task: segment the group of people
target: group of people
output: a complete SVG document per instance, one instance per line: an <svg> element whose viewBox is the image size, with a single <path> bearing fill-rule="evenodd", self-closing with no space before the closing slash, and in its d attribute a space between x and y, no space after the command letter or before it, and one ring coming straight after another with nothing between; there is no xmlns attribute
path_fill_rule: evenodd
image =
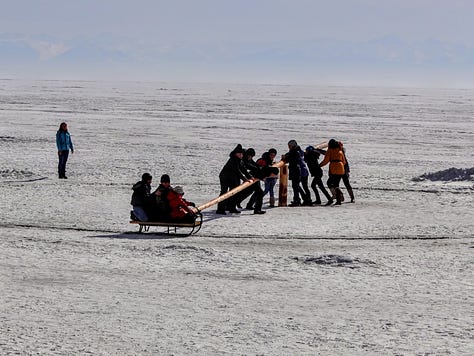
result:
<svg viewBox="0 0 474 356"><path fill-rule="evenodd" d="M289 140L288 145L288 152L282 155L282 160L288 164L290 179L293 192L293 199L289 205L290 207L301 206L322 205L321 194L327 199L326 205L340 205L344 200L344 196L339 186L342 179L352 202L356 201L349 179L350 169L342 142L331 139L326 150L309 146L303 151L295 140ZM247 188L218 203L216 213L223 215L230 213L238 214L244 200L249 198L245 208L249 210L253 210L254 214L265 214L262 209L264 196L269 193L269 207L275 207L275 196L274 189L279 171L274 165L277 153L276 149L272 148L265 152L255 161L256 151L252 148L244 149L240 143L229 153L229 158L219 174L220 186L220 196L239 186L241 182L253 181ZM133 207L131 214L132 220L147 221L173 221L192 222L196 217L194 203L190 202L183 198L184 192L181 186L171 187L169 176L165 174L161 178L159 187L152 193L151 188L152 176L148 173L144 173L141 180L134 185L131 203ZM56 143L58 151L58 174L60 179L67 179L66 168L69 152L74 153L74 148L67 123L62 122L56 134ZM322 179L323 175L322 167L329 164L327 185L329 192L325 187ZM310 186L316 198L313 202L308 184L310 174L313 178ZM264 190L259 182L254 183L255 178L264 182ZM320 155L324 155L323 161L319 162Z"/></svg>
<svg viewBox="0 0 474 356"><path fill-rule="evenodd" d="M131 219L135 221L154 221L191 223L195 221L196 215L195 204L183 198L184 192L183 188L179 186L171 187L169 175L165 174L161 176L159 185L154 192L151 192L152 176L148 173L144 173L141 180L134 184L132 188L133 192L131 200L131 204L133 208L131 212Z"/></svg>
<svg viewBox="0 0 474 356"><path fill-rule="evenodd" d="M278 168L272 167L274 159L277 153L276 149L272 148L263 154L261 158L256 161L254 159L256 153L253 148L243 149L242 145L238 144L229 154L229 158L219 174L220 186L221 186L220 197L240 185L242 181L252 181L254 178L265 181L265 190L262 190L260 183L254 183L240 192L218 203L216 214L226 215L227 212L237 214L241 213L237 209L246 198L250 198L245 208L253 210L254 214L263 214L266 212L262 208L264 196L269 192L270 198L270 205L275 204L274 192L274 188L279 170Z"/></svg>
<svg viewBox="0 0 474 356"><path fill-rule="evenodd" d="M344 200L344 196L339 186L342 179L352 202L356 201L349 180L349 166L342 143L331 138L326 151L309 145L304 152L295 140L289 140L288 145L289 151L282 156L282 160L288 164L289 176L293 192L293 199L289 205L290 207L318 205L322 205L321 194L327 199L326 205L340 205ZM275 203L274 189L279 171L278 167L273 167L277 153L276 149L272 148L262 154L258 160L254 160L256 153L253 148L244 149L240 143L229 154L229 158L220 172L219 177L222 196L236 188L243 182L251 183L244 189L223 199L218 202L216 213L224 216L228 213L239 214L243 201L249 198L245 208L256 214L265 214L262 209L264 195L269 194L269 206L273 207ZM161 175L160 184L155 191L151 192L152 176L148 173L144 173L141 180L134 185L131 203L133 207L131 214L132 220L145 221L159 221L194 222L196 214L195 204L183 198L184 192L181 186L171 187L170 178L167 174ZM329 164L328 178L327 183L328 191L323 182L323 166ZM308 184L310 175L312 176L311 187L315 197L313 202ZM264 182L264 190L259 182L255 182L256 179ZM323 161L319 162L320 155L324 155Z"/></svg>
<svg viewBox="0 0 474 356"><path fill-rule="evenodd" d="M350 197L352 203L356 201L349 180L350 169L342 142L331 139L328 143L328 147L327 151L311 146L306 147L304 152L295 140L289 140L288 145L289 151L281 158L289 164L289 179L292 183L293 199L289 206L302 206L321 205L322 203L318 188L327 200L326 206L332 205L336 201L335 205L340 205L344 200L344 196L339 186L341 179L342 179ZM327 185L331 194L326 189L322 181L323 173L322 167L329 164L329 177L327 181ZM315 195L315 201L311 200L311 193L308 186L308 182L310 173L313 178L311 183L311 187ZM320 155L324 155L323 159L319 164L319 159Z"/></svg>
<svg viewBox="0 0 474 356"><path fill-rule="evenodd" d="M327 151L309 145L304 152L295 140L289 140L288 145L289 151L282 156L282 160L288 164L290 179L293 192L293 199L289 205L289 207L322 205L321 194L327 199L326 206L334 204L339 205L344 201L344 196L339 186L341 179L347 190L352 202L355 202L353 191L349 181L349 165L342 142L330 139ZM270 194L269 206L273 207L275 203L274 188L277 178L278 168L272 167L277 151L273 148L266 152L255 162L255 150L251 148L244 150L239 143L229 155L229 159L222 169L219 176L221 189L220 196L239 186L243 182L256 178L264 181L265 189L261 188L260 183L255 183L244 190L219 203L216 214L240 213L237 207L241 208L242 201L250 197L245 209L254 210L254 214L262 214L266 212L262 210L263 197L268 193ZM328 192L323 182L323 167L329 163L329 177L327 181ZM310 186L316 198L313 202L308 184L310 175L313 179ZM323 161L319 162L320 155L324 155Z"/></svg>

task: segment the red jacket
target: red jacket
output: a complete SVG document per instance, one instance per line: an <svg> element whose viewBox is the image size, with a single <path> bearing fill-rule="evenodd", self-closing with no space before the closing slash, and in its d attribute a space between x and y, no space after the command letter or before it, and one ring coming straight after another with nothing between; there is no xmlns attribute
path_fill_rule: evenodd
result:
<svg viewBox="0 0 474 356"><path fill-rule="evenodd" d="M189 202L182 198L182 196L171 189L168 194L167 197L170 209L170 214L171 218L181 218L185 216L189 213L192 213L192 210L187 206L191 206L192 204L193 203Z"/></svg>

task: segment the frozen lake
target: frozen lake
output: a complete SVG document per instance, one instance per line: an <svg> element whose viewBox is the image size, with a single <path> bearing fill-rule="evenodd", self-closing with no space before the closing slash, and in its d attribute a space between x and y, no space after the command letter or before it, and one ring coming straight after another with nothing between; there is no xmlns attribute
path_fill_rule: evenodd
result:
<svg viewBox="0 0 474 356"><path fill-rule="evenodd" d="M7 354L322 354L470 355L474 353L473 249L474 181L413 181L424 173L474 167L474 90L223 85L152 83L119 83L0 80L0 185L2 216L0 227L1 269L0 349ZM303 148L333 138L345 142L357 203L330 207L275 208L260 217L245 211L239 216L216 216L214 207L204 210L204 228L195 236L183 239L130 233L138 228L129 225L131 185L146 171L155 176L154 187L162 173L169 173L173 185L183 185L188 199L201 205L219 194L219 172L236 143L255 148L258 157L271 146L285 154L288 140L296 139ZM58 180L54 135L61 121L67 121L76 148L68 163L68 180Z"/></svg>

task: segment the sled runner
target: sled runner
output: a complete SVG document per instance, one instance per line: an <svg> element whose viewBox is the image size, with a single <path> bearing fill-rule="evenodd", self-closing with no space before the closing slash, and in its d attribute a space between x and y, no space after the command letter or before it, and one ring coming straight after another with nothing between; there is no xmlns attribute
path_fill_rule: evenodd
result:
<svg viewBox="0 0 474 356"><path fill-rule="evenodd" d="M159 221L153 222L147 221L147 222L135 220L131 220L129 224L135 224L139 225L139 233L148 232L151 226L155 226L166 227L167 229L163 234L169 235L173 235L185 237L197 233L201 229L202 223L202 215L199 211L196 214L196 218L193 223L183 222L163 221ZM179 233L177 229L187 230L187 233Z"/></svg>

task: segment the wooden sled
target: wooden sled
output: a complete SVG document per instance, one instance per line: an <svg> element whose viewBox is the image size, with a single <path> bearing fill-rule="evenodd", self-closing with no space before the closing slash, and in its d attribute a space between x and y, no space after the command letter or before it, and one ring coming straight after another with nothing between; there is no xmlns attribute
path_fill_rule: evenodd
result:
<svg viewBox="0 0 474 356"><path fill-rule="evenodd" d="M168 228L163 234L169 235L173 235L185 237L190 235L195 234L201 229L202 223L202 215L199 211L196 215L196 218L193 223L188 223L168 221L153 222L149 221L139 221L131 220L129 224L135 224L139 225L139 233L148 232L151 226L159 226ZM177 229L186 229L189 230L185 233L179 233Z"/></svg>

